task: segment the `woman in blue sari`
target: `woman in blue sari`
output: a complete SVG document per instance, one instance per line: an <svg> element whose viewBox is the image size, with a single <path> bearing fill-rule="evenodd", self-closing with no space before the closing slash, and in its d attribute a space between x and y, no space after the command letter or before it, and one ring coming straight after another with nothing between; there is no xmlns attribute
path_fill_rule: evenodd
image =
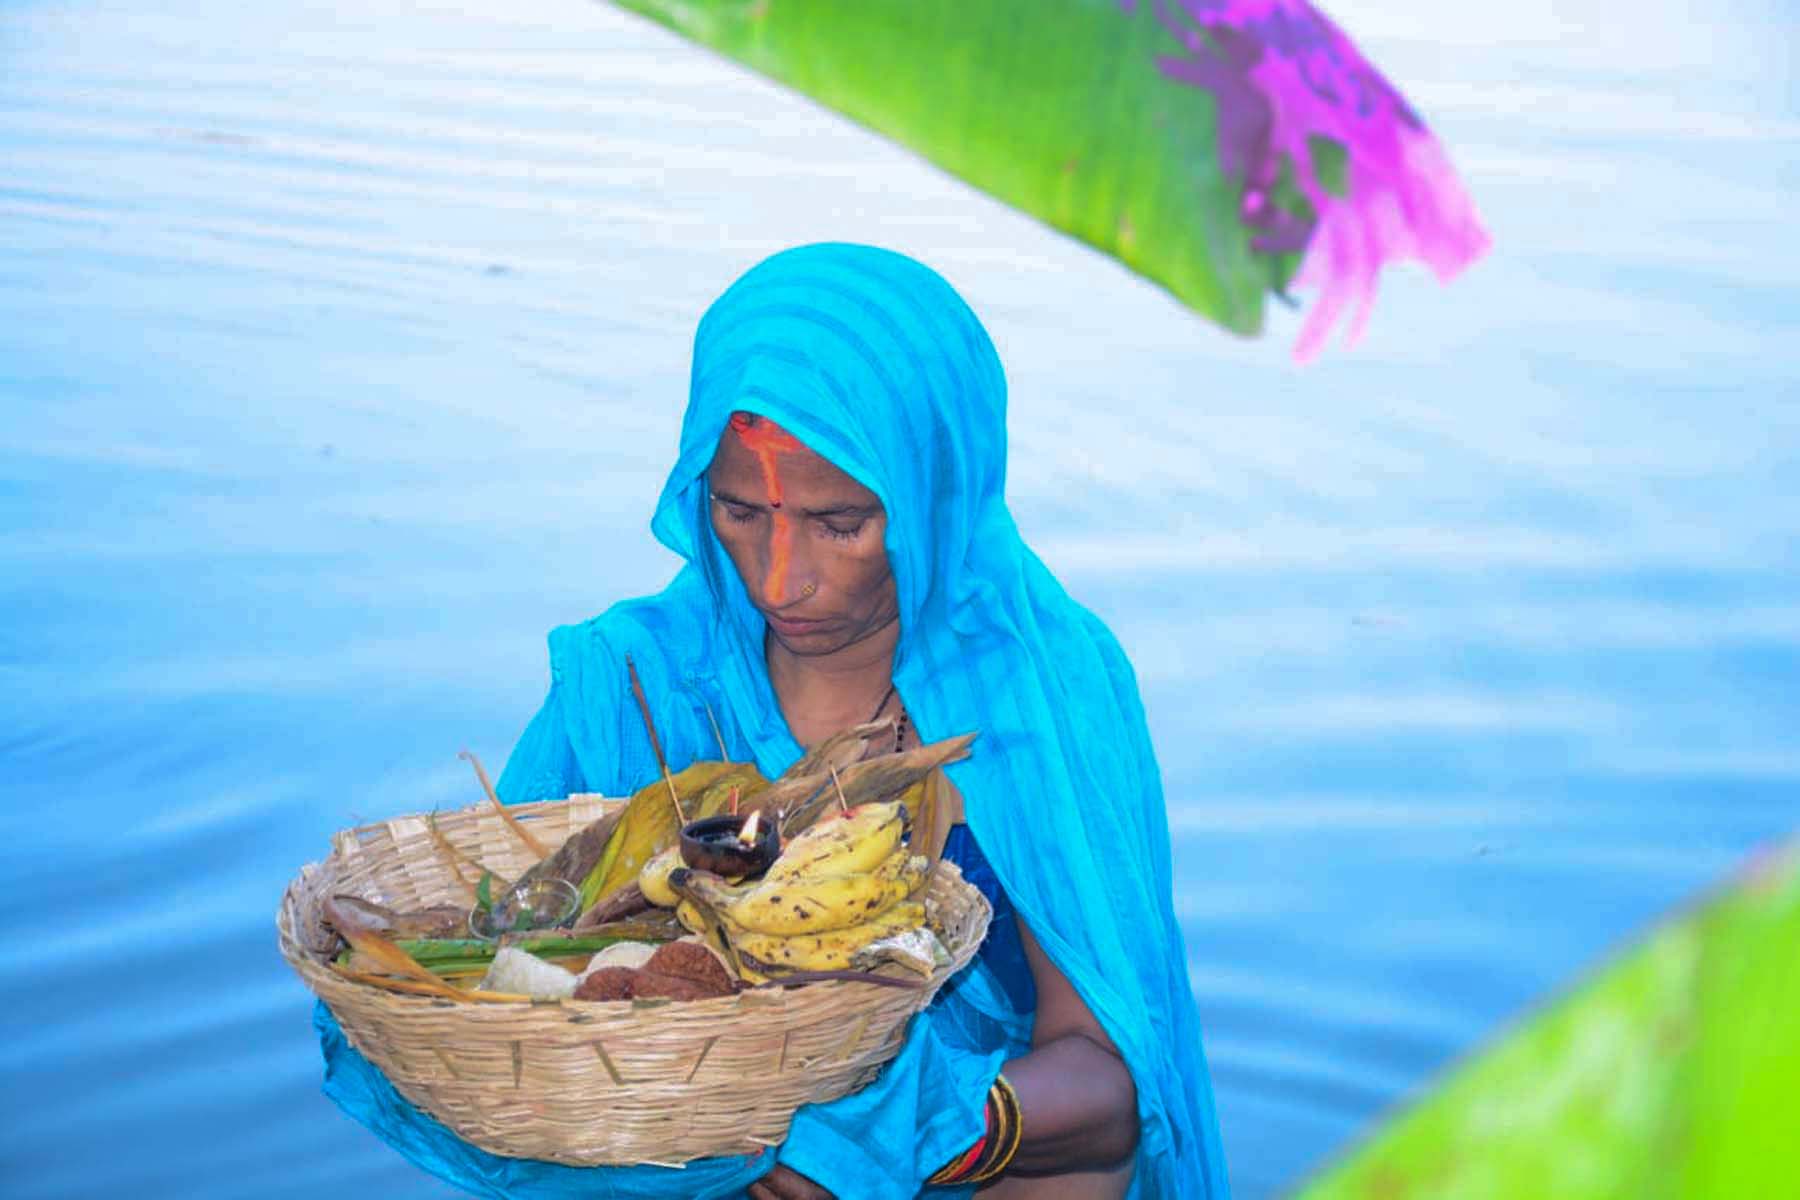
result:
<svg viewBox="0 0 1800 1200"><path fill-rule="evenodd" d="M401 1098L318 1009L330 1096L419 1165L480 1196L908 1199L921 1194L1008 1197L1172 1197L1226 1200L1225 1167L1180 934L1172 910L1168 833L1159 774L1130 664L1105 626L1071 599L1022 540L1005 506L1005 379L982 325L943 278L903 255L856 245L817 245L786 251L750 270L713 305L700 324L678 458L656 508L652 532L687 563L665 590L552 633L550 694L513 752L498 789L509 804L584 791L627 794L655 776L656 765L625 680L624 655L636 660L672 767L718 754L708 710L717 715L731 756L775 777L814 743L859 721L895 718L898 748L979 730L972 757L947 769L961 812L945 851L993 901L996 915L980 955L910 1027L900 1055L863 1092L797 1112L786 1143L761 1155L704 1160L683 1167L583 1168L494 1156L467 1144Z"/></svg>

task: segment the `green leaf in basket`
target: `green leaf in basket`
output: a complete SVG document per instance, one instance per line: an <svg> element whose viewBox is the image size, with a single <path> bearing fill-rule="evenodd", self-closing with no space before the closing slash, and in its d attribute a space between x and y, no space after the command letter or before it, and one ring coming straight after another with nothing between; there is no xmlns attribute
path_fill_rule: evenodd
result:
<svg viewBox="0 0 1800 1200"><path fill-rule="evenodd" d="M491 871L484 871L476 890L476 898L477 908L484 913L491 911L493 903L491 893L492 884L494 877Z"/></svg>

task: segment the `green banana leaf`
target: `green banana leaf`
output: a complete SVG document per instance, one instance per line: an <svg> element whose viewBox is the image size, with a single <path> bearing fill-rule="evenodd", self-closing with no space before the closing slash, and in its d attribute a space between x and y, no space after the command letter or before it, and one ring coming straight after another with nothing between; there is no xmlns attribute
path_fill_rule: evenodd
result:
<svg viewBox="0 0 1800 1200"><path fill-rule="evenodd" d="M1156 20L1121 13L1117 1L1014 4L981 0L615 0L685 36L726 55L915 150L958 177L1122 260L1227 328L1246 334L1261 331L1265 294L1283 288L1299 263L1298 254L1260 254L1238 216L1242 183L1226 177L1215 148L1215 99L1205 90L1174 85L1155 66L1171 37Z"/></svg>
<svg viewBox="0 0 1800 1200"><path fill-rule="evenodd" d="M1708 902L1669 921L1573 991L1453 1073L1427 1097L1297 1194L1296 1200L1741 1200L1800 1195L1800 841L1760 859Z"/></svg>

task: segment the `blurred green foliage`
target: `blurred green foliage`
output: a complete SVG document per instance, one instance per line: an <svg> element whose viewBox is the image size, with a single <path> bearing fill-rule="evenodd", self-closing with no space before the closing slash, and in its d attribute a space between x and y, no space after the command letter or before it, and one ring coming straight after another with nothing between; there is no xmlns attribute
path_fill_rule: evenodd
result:
<svg viewBox="0 0 1800 1200"><path fill-rule="evenodd" d="M1213 94L1164 77L1156 62L1179 48L1146 4L1129 13L1112 0L793 0L614 0L905 145L1011 206L1114 256L1208 318L1243 335L1261 331L1267 295L1284 291L1301 256L1256 252L1239 214L1240 190L1220 169ZM1341 189L1344 179L1342 148L1320 137L1329 178Z"/></svg>
<svg viewBox="0 0 1800 1200"><path fill-rule="evenodd" d="M1800 1195L1800 846L1799 842L1761 857L1715 896L1663 925L1588 980L1467 1063L1348 1157L1297 1193L1296 1200L1763 1200Z"/></svg>

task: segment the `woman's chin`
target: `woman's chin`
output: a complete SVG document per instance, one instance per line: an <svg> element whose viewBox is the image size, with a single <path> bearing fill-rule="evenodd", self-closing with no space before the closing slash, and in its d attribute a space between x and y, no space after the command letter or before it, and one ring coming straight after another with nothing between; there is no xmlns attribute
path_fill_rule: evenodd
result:
<svg viewBox="0 0 1800 1200"><path fill-rule="evenodd" d="M818 657L831 654L848 647L855 639L846 637L842 628L834 624L821 624L804 628L785 627L774 620L767 620L770 635L789 653L799 657Z"/></svg>

